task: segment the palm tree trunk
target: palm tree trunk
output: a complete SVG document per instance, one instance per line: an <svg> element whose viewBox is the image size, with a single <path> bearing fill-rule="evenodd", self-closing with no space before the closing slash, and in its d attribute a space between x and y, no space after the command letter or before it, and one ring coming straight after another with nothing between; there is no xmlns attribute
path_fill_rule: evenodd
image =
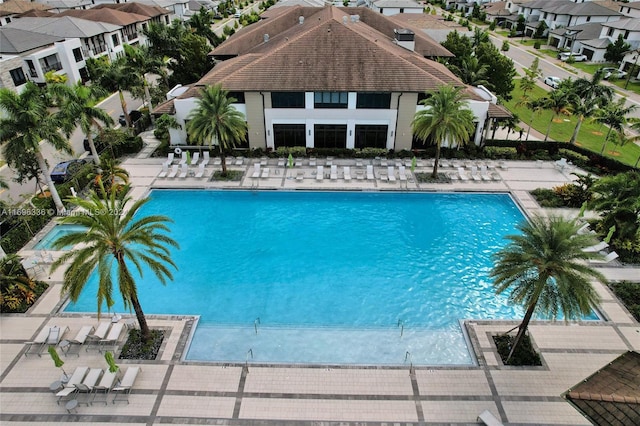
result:
<svg viewBox="0 0 640 426"><path fill-rule="evenodd" d="M124 97L123 91L120 89L118 89L119 96L122 109L123 113L125 117L125 120L127 124L127 127L131 128L131 119L127 109L127 106L126 101Z"/></svg>
<svg viewBox="0 0 640 426"><path fill-rule="evenodd" d="M612 129L613 128L609 127L607 134L604 140L603 145L601 150L600 155L604 155L606 145Z"/></svg>
<svg viewBox="0 0 640 426"><path fill-rule="evenodd" d="M536 111L532 111L531 119L529 123L528 122L528 127L527 134L525 140L526 141L528 141L530 133L532 123L534 118L535 112Z"/></svg>
<svg viewBox="0 0 640 426"><path fill-rule="evenodd" d="M93 136L90 130L86 133L86 134L91 153L93 157L95 165L98 166L100 165L100 161L98 153L93 140Z"/></svg>
<svg viewBox="0 0 640 426"><path fill-rule="evenodd" d="M221 159L222 175L225 176L226 176L227 172L226 162L226 158L223 152L220 153Z"/></svg>
<svg viewBox="0 0 640 426"><path fill-rule="evenodd" d="M552 116L552 117L548 125L547 130L546 132L544 141L546 142L548 139L548 134L549 136L551 126L553 122L553 118L556 116Z"/></svg>
<svg viewBox="0 0 640 426"><path fill-rule="evenodd" d="M436 146L436 152L434 162L434 166L432 174L433 179L437 179L438 166L440 154L440 143L437 143Z"/></svg>
<svg viewBox="0 0 640 426"><path fill-rule="evenodd" d="M151 97L147 80L146 79L146 75L143 75L143 83L146 101L147 103L149 116L152 124L155 122L153 114L153 109Z"/></svg>
<svg viewBox="0 0 640 426"><path fill-rule="evenodd" d="M580 115L578 119L573 133L569 142L572 144L575 144L581 125L584 119L584 115Z"/></svg>
<svg viewBox="0 0 640 426"><path fill-rule="evenodd" d="M40 150L36 150L35 154L38 165L44 177L46 183L48 187L56 208L57 214L61 215L67 212L66 211L64 206L52 180L45 160Z"/></svg>
<svg viewBox="0 0 640 426"><path fill-rule="evenodd" d="M519 326L519 330L514 341L511 349L508 355L506 362L508 364L512 356L517 348L521 343L526 333L529 324L536 307L537 299L536 301L529 306L523 319L523 320Z"/></svg>
<svg viewBox="0 0 640 426"><path fill-rule="evenodd" d="M145 342L150 338L150 330L146 321L146 318L144 314L139 301L135 290L135 286L133 286L133 291L127 293L126 298L127 296L133 308L138 322L140 327L141 337L142 341ZM115 254L118 266L121 270L121 274L125 275L127 279L132 280L126 264L124 258L121 254Z"/></svg>

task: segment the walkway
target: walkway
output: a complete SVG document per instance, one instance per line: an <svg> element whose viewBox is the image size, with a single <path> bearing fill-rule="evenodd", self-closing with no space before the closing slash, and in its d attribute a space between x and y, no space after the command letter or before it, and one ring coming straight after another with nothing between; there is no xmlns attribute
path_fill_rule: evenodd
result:
<svg viewBox="0 0 640 426"><path fill-rule="evenodd" d="M46 272L40 275L51 282L51 287L27 315L0 315L0 421L4 424L38 425L46 422L127 425L192 424L243 425L370 425L477 424L476 416L486 408L507 424L566 425L589 425L587 421L559 395L627 350L640 350L640 327L604 286L595 286L603 299L602 310L608 321L597 323L534 323L530 329L533 340L542 354L544 366L534 368L515 368L502 366L489 336L515 327L517 321L467 321L465 325L480 365L465 367L412 367L408 364L391 367L321 366L234 364L205 364L180 361L194 322L192 317L150 316L150 325L169 332L159 360L138 362L118 361L122 371L131 366L141 366L142 370L133 388L129 403L80 405L75 413L68 413L63 405L58 405L48 386L61 376L48 355L24 357L25 342L34 338L44 326L69 326L67 337L73 337L83 324L98 324L94 315L59 314L62 275L59 271L49 277ZM206 178L162 179L157 177L162 159L154 158L128 159L123 165L130 171L136 197L144 196L152 188L169 188L291 190L401 190L400 182L390 183L379 178L389 170L375 161L376 180L358 179L360 167L354 159L331 161L338 166L338 180L324 175L322 181L317 180L317 165L326 161L318 159L314 167L306 161L291 169L278 165L278 160L270 159L260 168L270 168L269 178L251 179L255 160L233 159L231 169L244 172L241 181L223 183L209 180L214 168L210 166ZM519 205L529 213L542 212L527 191L539 187L552 187L572 180L571 170L558 170L550 162L507 162L501 167L494 161L495 172L501 180L456 182L448 184L419 184L410 173L404 191L510 191ZM71 372L78 366L107 368L102 354L82 351L80 355L64 358L64 371ZM640 279L640 269L618 266L600 268L606 275L615 279ZM343 180L344 165L349 165L353 178L349 183ZM429 173L430 167L424 163L415 171ZM452 175L458 167L442 168ZM446 162L463 167L465 162Z"/></svg>

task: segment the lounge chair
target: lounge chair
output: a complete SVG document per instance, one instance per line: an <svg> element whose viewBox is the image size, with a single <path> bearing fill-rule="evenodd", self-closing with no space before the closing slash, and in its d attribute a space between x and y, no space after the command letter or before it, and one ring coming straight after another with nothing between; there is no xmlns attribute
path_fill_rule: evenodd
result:
<svg viewBox="0 0 640 426"><path fill-rule="evenodd" d="M405 166L399 166L398 169L399 179L402 184L402 182L406 183L407 181L406 169Z"/></svg>
<svg viewBox="0 0 640 426"><path fill-rule="evenodd" d="M333 180L337 180L338 176L337 165L331 165L330 168L330 179Z"/></svg>
<svg viewBox="0 0 640 426"><path fill-rule="evenodd" d="M582 235L588 234L590 231L590 225L589 223L585 223L577 230L577 234Z"/></svg>
<svg viewBox="0 0 640 426"><path fill-rule="evenodd" d="M85 325L84 327L83 325L74 338L69 340L69 344L67 347L66 351L64 351L65 355L71 354L75 354L79 356L80 346L84 344L88 338L89 334L94 331L94 327L90 325Z"/></svg>
<svg viewBox="0 0 640 426"><path fill-rule="evenodd" d="M478 169L475 165L471 167L471 177L474 181L479 182L477 181L482 181L482 177L478 174Z"/></svg>
<svg viewBox="0 0 640 426"><path fill-rule="evenodd" d="M314 157L310 157L309 162L309 166L314 167L318 166L317 165L317 159Z"/></svg>
<svg viewBox="0 0 640 426"><path fill-rule="evenodd" d="M164 164L166 164L168 166L172 164L174 160L175 154L173 153L169 153L167 159Z"/></svg>
<svg viewBox="0 0 640 426"><path fill-rule="evenodd" d="M301 167L303 165L303 161L300 159L296 159L294 164L296 168L297 167Z"/></svg>
<svg viewBox="0 0 640 426"><path fill-rule="evenodd" d="M75 385L82 382L85 376L89 370L89 367L80 366L82 367L76 367L76 368L69 379L64 385L63 389L56 393L57 401L58 406L61 400L77 392L78 390Z"/></svg>
<svg viewBox="0 0 640 426"><path fill-rule="evenodd" d="M254 166L254 170L252 175L251 178L255 178L256 179L260 177L261 173L261 167L260 163L255 163Z"/></svg>
<svg viewBox="0 0 640 426"><path fill-rule="evenodd" d="M30 345L24 355L36 353L40 357L45 347L52 346L57 346L61 341L64 335L70 329L67 327L52 326L48 328L44 327L33 342L26 342ZM43 341L41 336L45 336Z"/></svg>
<svg viewBox="0 0 640 426"><path fill-rule="evenodd" d="M559 160L555 161L555 163L554 164L557 169L562 170L563 170L570 165L569 164L566 158L562 158Z"/></svg>
<svg viewBox="0 0 640 426"><path fill-rule="evenodd" d="M213 161L213 165L216 166L222 165L221 164L222 161L220 157L216 157Z"/></svg>
<svg viewBox="0 0 640 426"><path fill-rule="evenodd" d="M181 155L181 159L179 163L177 163L181 166L186 164L187 162L187 151L183 151Z"/></svg>
<svg viewBox="0 0 640 426"><path fill-rule="evenodd" d="M98 324L97 328L95 328L94 332L88 335L86 341L88 344L86 348L86 352L90 349L90 345L99 345L100 341L105 338L111 326L111 323L103 321Z"/></svg>
<svg viewBox="0 0 640 426"><path fill-rule="evenodd" d="M158 175L158 178L165 178L169 172L169 166L167 163L163 163L161 171Z"/></svg>
<svg viewBox="0 0 640 426"><path fill-rule="evenodd" d="M114 404L119 400L125 400L129 403L128 397L129 397L132 388L138 375L141 370L141 367L129 367L118 385L111 390L117 393L112 402ZM118 395L122 395L122 399L118 399Z"/></svg>
<svg viewBox="0 0 640 426"><path fill-rule="evenodd" d="M277 162L277 167L285 167L286 163L286 160L283 158L279 158Z"/></svg>
<svg viewBox="0 0 640 426"><path fill-rule="evenodd" d="M583 249L584 252L599 252L605 249L609 246L609 244L603 241L602 241L597 244Z"/></svg>
<svg viewBox="0 0 640 426"><path fill-rule="evenodd" d="M203 160L201 164L208 165L210 161L210 156L209 151L204 151L203 154Z"/></svg>
<svg viewBox="0 0 640 426"><path fill-rule="evenodd" d="M269 179L270 169L267 167L266 167L262 169L261 178L267 179L268 177Z"/></svg>
<svg viewBox="0 0 640 426"><path fill-rule="evenodd" d="M458 167L458 173L460 180L464 181L468 181L469 179L469 178L466 172L462 167Z"/></svg>
<svg viewBox="0 0 640 426"><path fill-rule="evenodd" d="M491 175L492 180L495 181L501 181L502 179L499 173L495 172L494 171Z"/></svg>
<svg viewBox="0 0 640 426"><path fill-rule="evenodd" d="M456 181L460 179L459 174L456 172L452 172L447 174L452 181Z"/></svg>
<svg viewBox="0 0 640 426"><path fill-rule="evenodd" d="M90 401L90 395L103 372L103 370L99 368L91 368L81 383L74 384L77 390L77 394L87 394L85 401L80 402L78 397L77 397L79 405L81 403L89 405Z"/></svg>
<svg viewBox="0 0 640 426"><path fill-rule="evenodd" d="M197 164L199 160L200 153L199 152L195 152L192 157L191 160L190 164L193 165L197 165Z"/></svg>
<svg viewBox="0 0 640 426"><path fill-rule="evenodd" d="M25 353L25 357L32 354L40 355L45 345L49 335L50 331L50 327L44 327L32 341L24 342L28 345Z"/></svg>
<svg viewBox="0 0 640 426"><path fill-rule="evenodd" d="M317 166L316 180L318 181L322 181L324 177L324 166Z"/></svg>
<svg viewBox="0 0 640 426"><path fill-rule="evenodd" d="M388 166L387 170L388 172L388 178L387 178L389 182L396 182L395 170L394 166Z"/></svg>
<svg viewBox="0 0 640 426"><path fill-rule="evenodd" d="M484 425L489 426L503 426L502 422L495 417L490 411L486 410L485 409L477 418L477 420L483 423Z"/></svg>
<svg viewBox="0 0 640 426"><path fill-rule="evenodd" d="M480 177L481 177L483 181L491 181L492 179L493 178L489 175L487 166L485 165L481 165L479 171L480 169Z"/></svg>
<svg viewBox="0 0 640 426"><path fill-rule="evenodd" d="M380 161L380 166L383 167L387 167L388 165L388 160L385 158L381 158Z"/></svg>
<svg viewBox="0 0 640 426"><path fill-rule="evenodd" d="M114 350L116 346L121 333L124 327L124 323L119 322L113 324L109 331L109 332L105 338L100 340L99 345L100 343L99 351L101 352L108 347L114 346L113 347Z"/></svg>
<svg viewBox="0 0 640 426"><path fill-rule="evenodd" d="M367 165L366 170L366 179L369 180L375 180L374 170L373 165Z"/></svg>
<svg viewBox="0 0 640 426"><path fill-rule="evenodd" d="M594 259L590 260L590 262L600 264L606 264L618 258L620 256L614 251L613 251L609 253L602 259Z"/></svg>
<svg viewBox="0 0 640 426"><path fill-rule="evenodd" d="M189 166L186 163L181 165L181 169L178 178L183 179L187 177L188 171Z"/></svg>
<svg viewBox="0 0 640 426"><path fill-rule="evenodd" d="M179 167L179 165L173 165L170 171L167 176L167 178L175 178L178 173Z"/></svg>
<svg viewBox="0 0 640 426"><path fill-rule="evenodd" d="M296 176L296 181L303 181L304 179L304 172L298 172Z"/></svg>
<svg viewBox="0 0 640 426"><path fill-rule="evenodd" d="M194 176L197 178L201 178L204 176L205 172L205 166L204 162L198 165L198 167L197 171Z"/></svg>
<svg viewBox="0 0 640 426"><path fill-rule="evenodd" d="M118 372L111 372L106 369L100 381L97 385L93 387L94 395L91 404L93 405L94 402L103 402L106 406L108 402L107 400L109 394L113 388L116 382L118 376ZM99 394L104 395L104 401L101 400L97 401L96 400Z"/></svg>
<svg viewBox="0 0 640 426"><path fill-rule="evenodd" d="M352 178L350 172L350 167L348 166L344 166L343 168L343 172L344 180L348 182L349 180L350 182Z"/></svg>

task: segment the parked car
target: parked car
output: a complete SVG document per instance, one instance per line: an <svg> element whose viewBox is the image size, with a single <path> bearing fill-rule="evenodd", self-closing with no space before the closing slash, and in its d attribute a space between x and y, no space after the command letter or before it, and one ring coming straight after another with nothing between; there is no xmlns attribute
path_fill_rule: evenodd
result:
<svg viewBox="0 0 640 426"><path fill-rule="evenodd" d="M550 86L555 89L559 86L562 80L558 77L552 76L548 76L544 78L544 83Z"/></svg>
<svg viewBox="0 0 640 426"><path fill-rule="evenodd" d="M63 183L72 178L86 162L84 159L75 159L58 163L52 170L50 174L51 179L56 183Z"/></svg>
<svg viewBox="0 0 640 426"><path fill-rule="evenodd" d="M141 118L142 114L139 110L133 110L129 112L129 116L131 120L132 123L134 123L139 119ZM118 121L119 123L122 127L126 127L126 119L124 114L120 114Z"/></svg>
<svg viewBox="0 0 640 426"><path fill-rule="evenodd" d="M585 55L576 53L567 52L563 52L559 54L559 60L566 61L570 59L568 58L572 58L572 60L576 62L580 62L587 61L588 59Z"/></svg>
<svg viewBox="0 0 640 426"><path fill-rule="evenodd" d="M236 11L234 15L235 18L237 19L241 17L242 15L240 11Z"/></svg>
<svg viewBox="0 0 640 426"><path fill-rule="evenodd" d="M604 72L603 77L605 79L615 78L616 79L620 79L624 78L627 74L627 72L616 69L618 68L609 67L605 67L600 70Z"/></svg>

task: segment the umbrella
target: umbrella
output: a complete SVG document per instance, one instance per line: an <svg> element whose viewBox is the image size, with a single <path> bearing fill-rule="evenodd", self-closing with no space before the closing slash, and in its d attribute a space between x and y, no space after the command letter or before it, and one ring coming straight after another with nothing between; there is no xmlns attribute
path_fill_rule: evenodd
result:
<svg viewBox="0 0 640 426"><path fill-rule="evenodd" d="M581 206L578 216L579 218L584 216L585 211L587 206L587 201L585 201Z"/></svg>
<svg viewBox="0 0 640 426"><path fill-rule="evenodd" d="M67 377L68 377L66 373L62 367L64 365L64 361L60 358L55 347L56 346L48 346L48 351L53 361L55 366L61 369L66 378Z"/></svg>
<svg viewBox="0 0 640 426"><path fill-rule="evenodd" d="M112 352L107 351L105 354L105 359L107 363L109 366L109 371L112 373L116 372L119 368L115 363L114 357Z"/></svg>
<svg viewBox="0 0 640 426"><path fill-rule="evenodd" d="M191 158L190 151L186 151L186 163L189 165L191 165Z"/></svg>
<svg viewBox="0 0 640 426"><path fill-rule="evenodd" d="M607 243L610 243L612 237L616 230L616 226L614 224L609 230L608 234L607 235L603 241Z"/></svg>
<svg viewBox="0 0 640 426"><path fill-rule="evenodd" d="M417 160L415 156L414 156L411 161L411 172L414 172L417 164Z"/></svg>
<svg viewBox="0 0 640 426"><path fill-rule="evenodd" d="M288 157L288 164L289 168L292 168L294 165L294 159L291 153L290 153Z"/></svg>

